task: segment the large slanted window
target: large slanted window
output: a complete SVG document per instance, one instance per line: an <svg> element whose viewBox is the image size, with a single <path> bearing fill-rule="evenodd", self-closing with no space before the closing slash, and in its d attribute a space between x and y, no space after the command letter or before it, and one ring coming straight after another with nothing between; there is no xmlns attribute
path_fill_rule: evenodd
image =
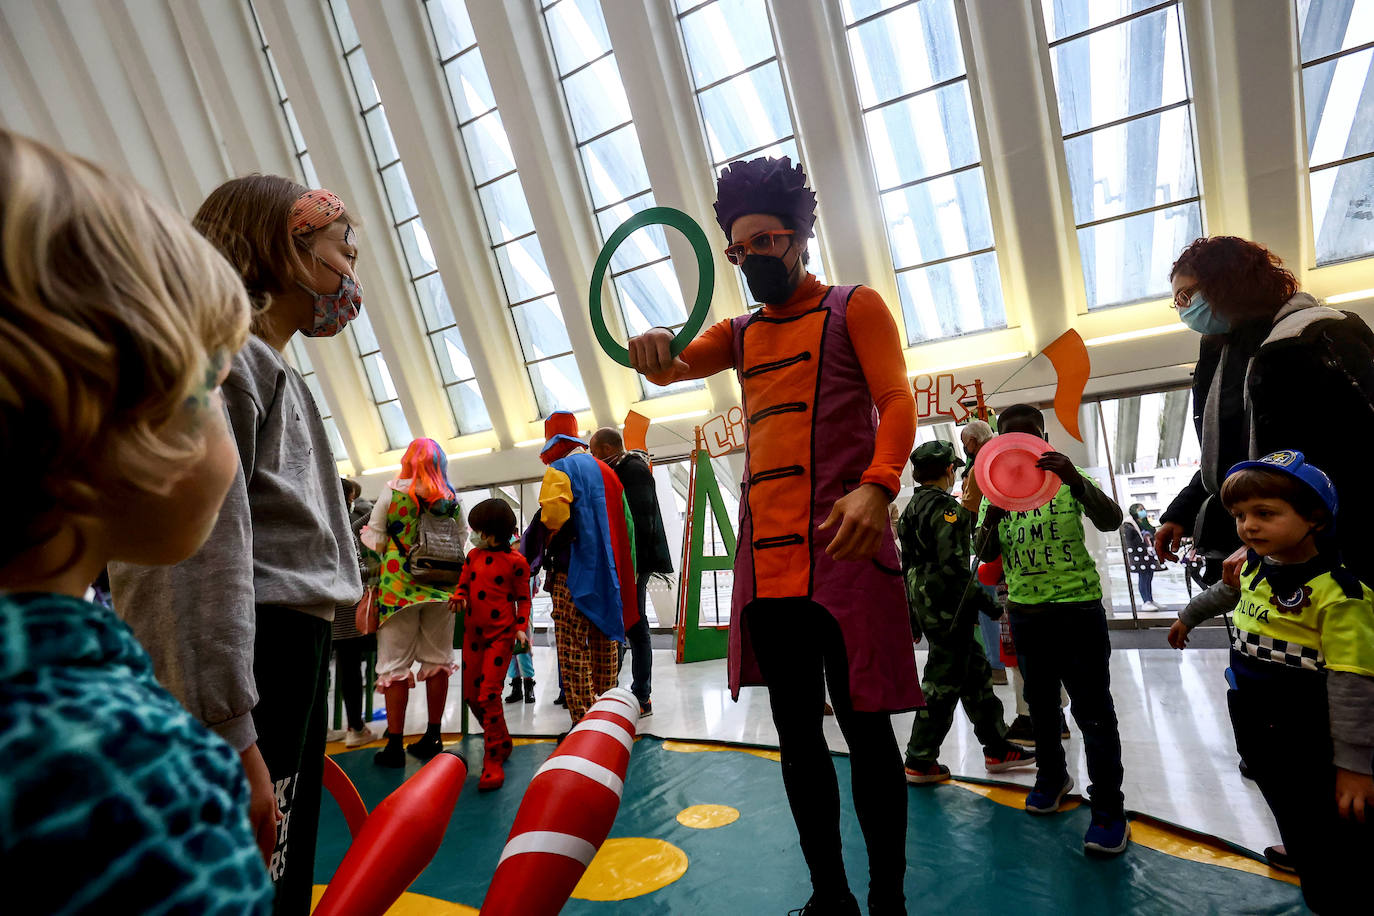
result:
<svg viewBox="0 0 1374 916"><path fill-rule="evenodd" d="M872 162L881 197L888 240L897 277L909 344L1005 326L1006 320L979 136L962 42L961 6L954 0L912 0L894 5L883 0L841 0Z"/></svg>
<svg viewBox="0 0 1374 916"><path fill-rule="evenodd" d="M469 162L477 196L502 284L502 288L541 417L558 410L583 411L589 403L515 162L464 0L426 0L425 6L457 122L458 133Z"/></svg>
<svg viewBox="0 0 1374 916"><path fill-rule="evenodd" d="M490 429L491 424L426 232L421 219L380 98L346 0L328 0L376 169L384 190L394 228L404 252L408 277L429 337L459 435ZM393 449L406 446L411 437L385 361L369 324L354 337L362 353L366 341L375 351L363 356L373 394L382 412L389 442Z"/></svg>
<svg viewBox="0 0 1374 916"><path fill-rule="evenodd" d="M316 188L319 184L306 143L297 121L284 85L252 2L248 0L248 6L255 30L294 151L300 175L307 187ZM348 461L349 458L331 408L319 384L318 377L304 345L298 336L292 336L288 349L293 363L304 379L315 400L330 439L332 453L336 461Z"/></svg>
<svg viewBox="0 0 1374 916"><path fill-rule="evenodd" d="M1374 78L1374 3L1369 0L1298 0L1296 5L1301 56L1310 193L1317 265L1374 255Z"/></svg>
<svg viewBox="0 0 1374 916"><path fill-rule="evenodd" d="M545 0L543 11L585 179L603 245L606 238L634 214L657 205L620 72L603 15L601 0ZM685 324L687 316L681 290L671 262L664 227L654 226L635 231L616 251L611 264L613 294L624 326L632 337L656 326L675 330ZM682 389L703 387L698 379L663 388L649 384L640 376L643 393L651 396Z"/></svg>
<svg viewBox="0 0 1374 916"><path fill-rule="evenodd" d="M1088 309L1168 297L1168 269L1180 250L1203 233L1195 153L1191 98L1186 67L1181 4L1147 0L1040 0L1057 96Z"/></svg>
<svg viewBox="0 0 1374 916"><path fill-rule="evenodd" d="M778 57L766 0L675 0L681 31L713 167L717 173L731 161L765 156L789 156L795 164L801 160L790 104ZM818 277L824 279L819 230L809 244L810 262L807 268Z"/></svg>

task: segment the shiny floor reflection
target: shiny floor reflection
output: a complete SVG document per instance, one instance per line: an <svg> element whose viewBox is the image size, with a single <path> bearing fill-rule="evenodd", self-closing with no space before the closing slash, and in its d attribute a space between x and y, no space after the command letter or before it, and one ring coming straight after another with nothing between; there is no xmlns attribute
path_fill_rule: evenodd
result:
<svg viewBox="0 0 1374 916"><path fill-rule="evenodd" d="M1166 650L1114 650L1111 660L1112 683L1122 737L1127 807L1232 841L1257 852L1278 841L1277 829L1256 786L1241 778L1225 698L1226 651L1214 649ZM744 688L737 704L729 700L724 660L677 665L670 650L657 650L653 675L653 715L643 720L642 732L660 737L735 742L777 746L765 689ZM557 693L552 648L535 647L536 704L515 703L504 706L513 735L552 735L567 730L571 722L565 710L551 704ZM958 776L986 777L981 749L962 710L942 748L941 760ZM1071 738L1065 743L1072 774L1080 790L1089 783L1080 735L1070 716ZM414 735L425 729L423 686L412 692L406 731ZM444 717L444 732L458 732L460 719L456 678ZM913 713L893 716L894 729L903 747L910 732ZM824 724L831 748L843 751L846 746L833 717ZM1003 773L998 778L1030 785L1034 770ZM1010 687L996 687L1011 720L1015 705ZM918 666L924 671L925 652L917 651ZM621 681L629 685L629 657ZM380 735L381 723L372 726Z"/></svg>

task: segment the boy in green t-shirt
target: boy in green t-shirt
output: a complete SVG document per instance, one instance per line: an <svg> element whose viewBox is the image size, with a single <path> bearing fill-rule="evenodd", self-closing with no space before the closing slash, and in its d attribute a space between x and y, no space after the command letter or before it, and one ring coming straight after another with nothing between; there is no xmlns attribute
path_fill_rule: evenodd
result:
<svg viewBox="0 0 1374 916"><path fill-rule="evenodd" d="M1088 789L1094 817L1084 839L1085 850L1116 855L1127 847L1130 831L1123 810L1121 746L1109 680L1109 643L1099 575L1084 541L1084 515L1102 532L1117 530L1122 522L1122 510L1063 454L1051 451L1039 458L1038 466L1059 476L1064 483L1048 504L1027 512L1008 512L983 500L975 542L980 558L987 563L1001 556L1009 593L1007 609L1035 734L1039 765L1035 788L1026 798L1025 809L1032 814L1054 814L1073 785L1060 741L1059 691L1061 682L1071 698L1073 715L1083 733L1091 785ZM1045 439L1043 414L1032 406L1015 404L1002 412L997 425L1000 433L1019 432Z"/></svg>

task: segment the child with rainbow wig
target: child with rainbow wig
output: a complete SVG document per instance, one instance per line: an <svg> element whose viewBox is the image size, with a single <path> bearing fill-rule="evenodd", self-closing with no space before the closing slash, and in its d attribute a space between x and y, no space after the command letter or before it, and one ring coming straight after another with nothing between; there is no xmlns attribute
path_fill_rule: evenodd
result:
<svg viewBox="0 0 1374 916"><path fill-rule="evenodd" d="M456 520L462 530L461 542L468 538L457 496L447 477L447 459L437 441L420 437L411 442L403 456L400 475L387 483L360 538L365 547L381 555L378 598L379 608L377 687L385 694L387 714L387 745L374 756L378 766L401 768L406 763L402 745L409 691L418 682L425 682L429 721L424 736L404 749L419 759L428 760L443 750L440 730L450 677L458 668L453 662L454 616L448 605L452 587L417 582L409 563L409 553L416 542L423 512ZM414 664L419 663L418 673L411 672Z"/></svg>

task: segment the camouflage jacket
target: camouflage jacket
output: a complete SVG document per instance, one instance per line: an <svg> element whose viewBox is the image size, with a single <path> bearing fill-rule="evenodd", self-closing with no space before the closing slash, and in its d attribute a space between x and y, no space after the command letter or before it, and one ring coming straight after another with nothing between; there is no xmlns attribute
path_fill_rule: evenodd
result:
<svg viewBox="0 0 1374 916"><path fill-rule="evenodd" d="M933 487L919 485L898 520L897 526L907 598L917 632L939 637L952 632L957 617L966 619L986 604L986 594L972 580L972 535L976 520L951 494Z"/></svg>

